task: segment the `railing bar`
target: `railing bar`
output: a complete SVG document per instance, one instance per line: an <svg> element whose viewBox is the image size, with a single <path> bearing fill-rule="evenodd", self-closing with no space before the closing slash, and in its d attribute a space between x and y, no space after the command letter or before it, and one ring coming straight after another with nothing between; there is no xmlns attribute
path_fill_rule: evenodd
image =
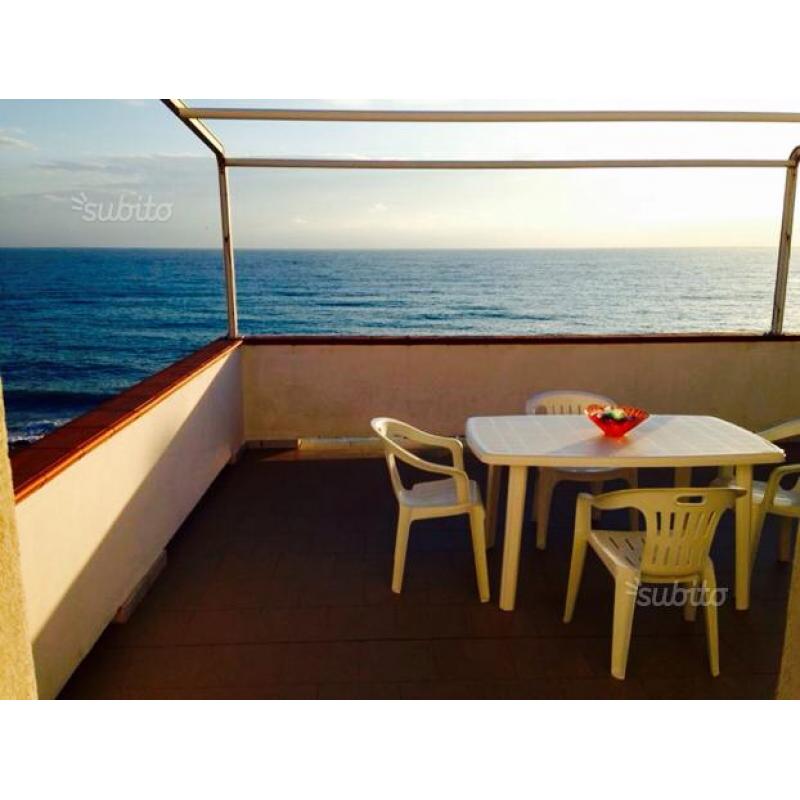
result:
<svg viewBox="0 0 800 800"><path fill-rule="evenodd" d="M187 107L183 101L176 99L162 99L162 103L186 125L218 158L224 156L224 148L222 142L200 121L192 117L186 116Z"/></svg>
<svg viewBox="0 0 800 800"><path fill-rule="evenodd" d="M590 111L458 110L296 109L271 109L192 107L185 106L179 114L186 119L219 119L236 120L378 122L628 122L705 122L800 123L800 113L790 112L683 111Z"/></svg>
<svg viewBox="0 0 800 800"><path fill-rule="evenodd" d="M342 169L369 169L386 170L395 169L418 170L477 170L554 169L606 169L629 168L787 168L793 163L785 160L745 159L665 159L643 160L411 160L385 159L342 159L227 157L224 162L231 167Z"/></svg>
<svg viewBox="0 0 800 800"><path fill-rule="evenodd" d="M225 271L225 282L228 325L228 338L233 339L238 338L237 288L236 284L235 259L232 241L230 203L230 197L227 168L222 157L217 157L220 200L223 260Z"/></svg>
<svg viewBox="0 0 800 800"><path fill-rule="evenodd" d="M773 336L782 334L783 328L791 253L793 219L794 219L798 161L800 160L800 146L792 152L786 172L782 213L781 227L774 294L772 319L770 332Z"/></svg>

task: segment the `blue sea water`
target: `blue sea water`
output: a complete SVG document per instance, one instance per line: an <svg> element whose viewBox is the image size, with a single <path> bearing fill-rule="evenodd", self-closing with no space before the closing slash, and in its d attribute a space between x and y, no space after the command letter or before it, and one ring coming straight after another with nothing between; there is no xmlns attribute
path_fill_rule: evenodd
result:
<svg viewBox="0 0 800 800"><path fill-rule="evenodd" d="M688 249L305 251L242 250L236 252L240 325L242 333L293 334L531 334L767 330L770 322L776 255L774 248L692 248ZM35 438L226 332L223 273L220 250L74 249L5 249L0 249L0 371L4 384L8 426L12 442ZM800 280L790 279L786 330L800 330Z"/></svg>

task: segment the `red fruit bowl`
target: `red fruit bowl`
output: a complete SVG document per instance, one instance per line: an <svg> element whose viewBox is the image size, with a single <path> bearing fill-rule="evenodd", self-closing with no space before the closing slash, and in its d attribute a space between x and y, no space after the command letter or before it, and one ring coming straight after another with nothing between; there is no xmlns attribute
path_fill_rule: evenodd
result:
<svg viewBox="0 0 800 800"><path fill-rule="evenodd" d="M630 406L617 406L612 408L596 404L588 406L585 410L587 417L600 428L605 436L613 438L620 438L633 429L649 417L648 413L642 409ZM620 417L612 412L623 411L624 415Z"/></svg>

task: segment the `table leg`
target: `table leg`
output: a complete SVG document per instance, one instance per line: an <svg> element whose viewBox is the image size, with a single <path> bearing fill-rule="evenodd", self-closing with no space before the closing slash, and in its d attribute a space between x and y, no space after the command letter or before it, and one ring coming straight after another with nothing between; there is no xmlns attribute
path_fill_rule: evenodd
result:
<svg viewBox="0 0 800 800"><path fill-rule="evenodd" d="M501 609L507 611L513 611L515 603L521 541L527 473L528 468L524 466L510 466L509 473L504 548L499 604Z"/></svg>
<svg viewBox="0 0 800 800"><path fill-rule="evenodd" d="M737 465L735 469L735 484L746 491L744 495L736 500L735 511L735 605L737 610L745 610L749 608L750 597L751 549L752 484L753 470L752 465Z"/></svg>
<svg viewBox="0 0 800 800"><path fill-rule="evenodd" d="M687 487L691 486L692 471L691 467L676 467L674 470L674 486L677 488Z"/></svg>
<svg viewBox="0 0 800 800"><path fill-rule="evenodd" d="M498 508L502 467L499 465L489 465L488 470L486 496L486 526L485 535L487 549L494 546L496 534L497 514Z"/></svg>

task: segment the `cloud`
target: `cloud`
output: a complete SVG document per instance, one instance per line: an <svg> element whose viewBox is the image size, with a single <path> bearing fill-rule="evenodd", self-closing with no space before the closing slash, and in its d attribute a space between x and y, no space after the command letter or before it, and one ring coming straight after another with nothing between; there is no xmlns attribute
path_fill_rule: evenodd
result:
<svg viewBox="0 0 800 800"><path fill-rule="evenodd" d="M4 147L33 150L37 148L32 142L16 137L7 135L2 128L0 130L0 148Z"/></svg>
<svg viewBox="0 0 800 800"><path fill-rule="evenodd" d="M310 221L304 217L300 216L297 216L292 219L292 223L298 225L307 225Z"/></svg>
<svg viewBox="0 0 800 800"><path fill-rule="evenodd" d="M381 202L377 202L370 207L370 213L383 213L387 211L389 207L385 204Z"/></svg>
<svg viewBox="0 0 800 800"><path fill-rule="evenodd" d="M84 174L89 173L113 176L122 175L126 176L135 175L148 171L160 172L166 169L190 167L202 160L210 161L207 157L184 153L170 154L156 153L151 155L133 156L121 156L98 159L57 159L41 162L36 165L39 169L49 172L60 172Z"/></svg>
<svg viewBox="0 0 800 800"><path fill-rule="evenodd" d="M201 156L189 156L185 154L155 154L150 155L76 158L41 160L10 176L8 181L0 181L0 198L7 201L14 197L24 202L43 201L54 205L59 202L53 198L68 198L82 191L94 198L118 197L120 192L151 193L156 197L191 196L215 197L217 186L213 159Z"/></svg>
<svg viewBox="0 0 800 800"><path fill-rule="evenodd" d="M78 160L60 159L40 163L36 165L39 169L49 172L94 173L117 175L123 174L128 175L137 170L135 166L126 162L116 162L109 160L98 161Z"/></svg>

